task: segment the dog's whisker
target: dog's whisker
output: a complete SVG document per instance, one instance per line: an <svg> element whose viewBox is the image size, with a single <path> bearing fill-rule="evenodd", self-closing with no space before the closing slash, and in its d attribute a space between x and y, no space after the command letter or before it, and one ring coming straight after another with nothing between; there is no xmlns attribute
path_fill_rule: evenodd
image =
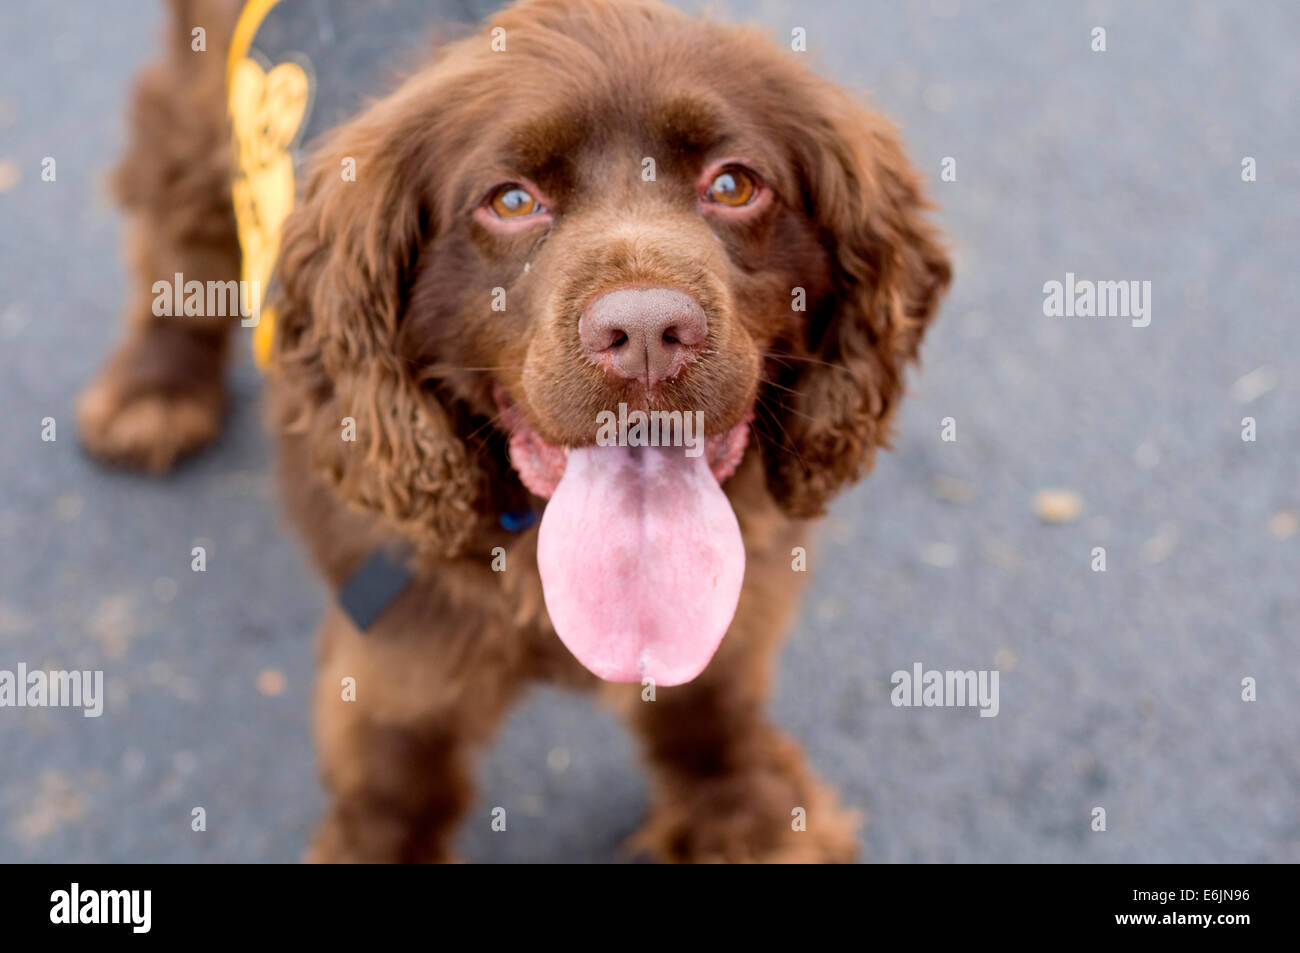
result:
<svg viewBox="0 0 1300 953"><path fill-rule="evenodd" d="M782 412L791 416L798 417L809 421L816 422L817 418L793 408L778 399L772 394L771 399L775 401L780 408ZM797 394L800 392L791 390L790 393Z"/></svg>
<svg viewBox="0 0 1300 953"><path fill-rule="evenodd" d="M761 374L759 376L759 380L770 386L791 394L797 394L800 392L795 389L779 383Z"/></svg>
<svg viewBox="0 0 1300 953"><path fill-rule="evenodd" d="M793 454L802 466L806 468L806 464L798 452L797 447L782 424L777 414L773 412L771 408L766 406L764 399L760 397L755 403L755 409L764 412L781 432L784 442L780 444L772 443L779 449Z"/></svg>
<svg viewBox="0 0 1300 953"><path fill-rule="evenodd" d="M832 368L840 371L849 372L849 368L844 364L835 363L816 358L769 351L761 352L764 358L778 363L791 362L800 362L828 368Z"/></svg>
<svg viewBox="0 0 1300 953"><path fill-rule="evenodd" d="M504 419L504 413L498 413L487 419L478 427L463 437L464 441L468 443L475 440L479 434L487 430L492 438L506 438L496 426ZM491 445L491 439L481 440L475 443L480 452Z"/></svg>
<svg viewBox="0 0 1300 953"><path fill-rule="evenodd" d="M522 370L522 365L499 365L479 366L457 365L438 363L424 364L407 360L409 364L419 373L427 373L431 375L444 375L455 372L518 372Z"/></svg>

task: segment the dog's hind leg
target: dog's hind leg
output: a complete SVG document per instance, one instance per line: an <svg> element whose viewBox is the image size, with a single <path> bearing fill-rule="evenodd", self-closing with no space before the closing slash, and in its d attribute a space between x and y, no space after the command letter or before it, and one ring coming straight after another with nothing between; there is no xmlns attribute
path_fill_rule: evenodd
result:
<svg viewBox="0 0 1300 953"><path fill-rule="evenodd" d="M219 429L224 403L223 373L230 329L240 316L185 315L184 301L155 293L155 283L198 282L237 282L240 277L240 253L231 196L231 151L226 106L226 54L239 8L239 0L172 0L164 54L138 76L130 113L129 146L113 177L114 192L128 213L128 256L131 275L126 336L79 399L78 416L82 440L91 452L107 461L163 473L180 457L212 441Z"/></svg>

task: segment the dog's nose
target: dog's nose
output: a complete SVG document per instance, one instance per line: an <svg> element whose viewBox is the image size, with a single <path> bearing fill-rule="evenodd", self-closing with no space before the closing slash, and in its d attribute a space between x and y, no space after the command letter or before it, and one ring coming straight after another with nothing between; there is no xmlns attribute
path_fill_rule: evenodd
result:
<svg viewBox="0 0 1300 953"><path fill-rule="evenodd" d="M700 303L692 296L680 290L664 288L617 289L599 296L586 309L579 321L580 342L587 355L609 373L631 380L643 380L648 388L661 381L676 377L705 341L707 330L706 315Z"/></svg>

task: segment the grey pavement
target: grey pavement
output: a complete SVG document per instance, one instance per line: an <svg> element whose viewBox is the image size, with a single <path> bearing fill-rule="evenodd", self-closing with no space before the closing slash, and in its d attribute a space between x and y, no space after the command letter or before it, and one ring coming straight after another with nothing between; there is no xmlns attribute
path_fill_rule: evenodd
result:
<svg viewBox="0 0 1300 953"><path fill-rule="evenodd" d="M773 711L822 773L868 814L864 857L874 861L1300 861L1300 347L1300 58L1300 5L1288 2L836 2L715 4L784 36L803 26L819 69L874 98L901 126L956 248L957 278L902 411L898 442L870 479L838 500L812 559L813 587L782 660ZM237 369L230 425L218 445L165 481L100 469L77 450L73 398L120 332L123 220L104 198L103 174L122 150L129 76L153 53L160 19L154 0L13 0L0 9L0 666L104 669L110 697L101 719L66 710L0 709L0 861L296 861L321 806L309 732L312 633L324 598L273 503L254 369ZM471 861L612 860L649 803L634 749L617 722L586 699L539 689L515 714L480 767L481 795L460 842ZM1000 713L892 707L889 676L919 661L929 668L1000 671ZM1042 284L1065 276L1152 281L1152 321L1044 317ZM1056 486L1082 498L1078 519L1051 526L1035 515L1034 494ZM511 811L508 832L491 833L488 811L499 804ZM208 546L208 572L190 572L190 548ZM1107 52L1090 50L1092 27L1107 28ZM190 831L192 807L206 808L207 832ZM57 181L41 182L42 157L56 157ZM1242 157L1255 157L1258 181L1242 182ZM943 157L956 158L956 182L940 182ZM1106 547L1107 572L1091 571L1093 547ZM1090 830L1093 808L1106 809L1107 831ZM57 440L41 441L42 418L56 419ZM1241 700L1245 677L1257 679L1258 701ZM1240 439L1246 416L1256 418L1257 440ZM940 439L945 417L955 418L957 440Z"/></svg>

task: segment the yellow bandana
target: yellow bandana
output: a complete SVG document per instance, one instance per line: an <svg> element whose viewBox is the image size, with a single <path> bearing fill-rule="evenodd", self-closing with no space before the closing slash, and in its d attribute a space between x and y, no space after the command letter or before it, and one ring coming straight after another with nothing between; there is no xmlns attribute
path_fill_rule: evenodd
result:
<svg viewBox="0 0 1300 953"><path fill-rule="evenodd" d="M251 45L260 23L279 0L250 0L242 12L233 37L228 65L228 107L234 144L233 197L242 257L241 277L248 287L268 289L279 246L281 227L294 203L295 189L292 149L306 114L311 91L307 73L299 62L285 61L267 69L264 57ZM253 353L259 368L268 366L274 339L275 313L270 308L261 310L253 335Z"/></svg>
<svg viewBox="0 0 1300 953"><path fill-rule="evenodd" d="M427 57L431 38L448 27L466 28L474 19L471 3L447 0L246 0L233 35L227 66L228 111L234 144L233 197L242 256L241 279L266 298L280 244L281 228L296 199L295 163L301 160L302 147L358 113L372 96L383 92L395 78L394 65ZM274 344L275 316L271 309L261 310L253 334L253 352L260 368L268 367Z"/></svg>

